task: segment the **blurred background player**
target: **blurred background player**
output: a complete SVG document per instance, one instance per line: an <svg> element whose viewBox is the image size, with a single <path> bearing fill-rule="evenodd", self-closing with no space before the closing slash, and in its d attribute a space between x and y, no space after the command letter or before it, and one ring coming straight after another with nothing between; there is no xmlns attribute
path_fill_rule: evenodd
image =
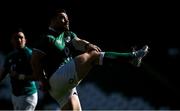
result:
<svg viewBox="0 0 180 111"><path fill-rule="evenodd" d="M14 49L14 50L7 55L4 63L3 68L0 72L1 72L0 77L0 81L2 81L8 73L9 75L10 73L10 78L12 89L12 102L13 104L14 110L31 110L31 111L35 110L37 103L38 99L37 88L35 82L28 78L32 78L32 69L30 64L30 60L32 55L32 50L26 46L26 38L24 33L22 29L20 28L14 30L11 36L11 43Z"/></svg>

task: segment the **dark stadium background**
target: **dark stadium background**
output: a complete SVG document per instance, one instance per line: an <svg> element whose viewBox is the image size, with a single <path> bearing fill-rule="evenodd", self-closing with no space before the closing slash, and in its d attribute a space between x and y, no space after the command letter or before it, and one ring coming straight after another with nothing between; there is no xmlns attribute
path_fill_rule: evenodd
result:
<svg viewBox="0 0 180 111"><path fill-rule="evenodd" d="M92 70L85 80L83 80L82 84L91 81L95 83L107 93L114 92L121 92L129 97L134 96L141 96L144 98L156 107L162 106L167 106L173 109L179 109L180 98L179 83L179 52L179 39L178 41L179 33L179 7L177 7L177 3L161 1L163 2L154 2L148 1L144 2L136 1L131 2L129 1L125 2L119 1L113 1L81 0L62 0L40 1L31 0L31 1L23 0L25 1L13 1L16 3L11 3L11 1L7 1L1 2L0 7L0 51L6 55L11 49L9 42L10 33L14 26L18 25L22 26L27 36L29 46L33 48L42 33L46 30L47 26L48 17L52 11L59 7L65 8L67 11L70 18L70 28L80 37L98 45L104 50L110 51L131 51L133 47L141 48L145 44L149 45L150 49L149 54L144 59L142 67L136 68L127 64L118 64L109 66L97 67Z"/></svg>

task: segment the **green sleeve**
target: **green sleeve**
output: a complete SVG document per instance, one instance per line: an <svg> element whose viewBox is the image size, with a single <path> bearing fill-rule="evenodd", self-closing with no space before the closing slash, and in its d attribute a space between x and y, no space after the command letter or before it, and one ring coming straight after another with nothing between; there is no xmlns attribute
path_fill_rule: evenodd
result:
<svg viewBox="0 0 180 111"><path fill-rule="evenodd" d="M71 34L72 39L76 38L77 36L74 32L70 32Z"/></svg>

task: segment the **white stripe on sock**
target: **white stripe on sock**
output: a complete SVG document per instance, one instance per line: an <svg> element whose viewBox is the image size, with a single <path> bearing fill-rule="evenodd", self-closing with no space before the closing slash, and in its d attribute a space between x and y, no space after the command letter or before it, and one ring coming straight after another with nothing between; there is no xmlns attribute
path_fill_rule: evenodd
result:
<svg viewBox="0 0 180 111"><path fill-rule="evenodd" d="M103 65L103 60L105 52L100 52L99 63L99 65Z"/></svg>

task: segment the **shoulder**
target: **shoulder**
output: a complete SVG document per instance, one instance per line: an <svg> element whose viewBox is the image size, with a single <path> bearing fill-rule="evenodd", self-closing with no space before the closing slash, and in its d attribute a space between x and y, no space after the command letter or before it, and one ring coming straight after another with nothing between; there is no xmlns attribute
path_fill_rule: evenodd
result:
<svg viewBox="0 0 180 111"><path fill-rule="evenodd" d="M70 31L69 31L62 33L66 36L64 37L71 37L71 39L78 37L77 36L74 32Z"/></svg>
<svg viewBox="0 0 180 111"><path fill-rule="evenodd" d="M73 38L77 37L77 34L71 31L69 32L70 34Z"/></svg>
<svg viewBox="0 0 180 111"><path fill-rule="evenodd" d="M32 55L32 49L31 48L26 46L25 48L25 52L30 55Z"/></svg>
<svg viewBox="0 0 180 111"><path fill-rule="evenodd" d="M54 36L50 34L48 34L45 39L48 39L49 43L50 42L55 40L55 36Z"/></svg>
<svg viewBox="0 0 180 111"><path fill-rule="evenodd" d="M25 49L26 50L30 52L32 51L32 48L26 46Z"/></svg>

